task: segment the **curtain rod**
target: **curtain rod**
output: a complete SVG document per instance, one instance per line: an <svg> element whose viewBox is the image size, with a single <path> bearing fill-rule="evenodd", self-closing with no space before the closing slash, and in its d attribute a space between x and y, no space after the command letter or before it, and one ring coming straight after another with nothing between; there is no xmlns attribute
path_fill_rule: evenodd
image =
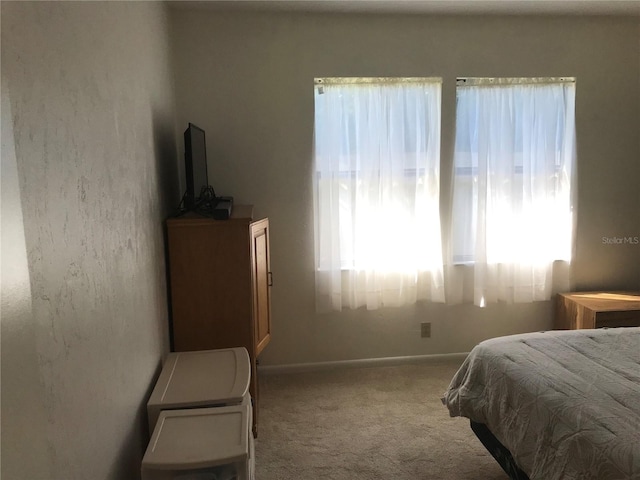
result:
<svg viewBox="0 0 640 480"><path fill-rule="evenodd" d="M515 85L538 84L547 84L576 83L576 77L530 77L499 78L483 77L457 77L456 82L457 86L481 86L504 85Z"/></svg>
<svg viewBox="0 0 640 480"><path fill-rule="evenodd" d="M442 77L323 77L321 78L315 78L313 82L317 85L338 85L361 84L388 84L411 83L442 83Z"/></svg>

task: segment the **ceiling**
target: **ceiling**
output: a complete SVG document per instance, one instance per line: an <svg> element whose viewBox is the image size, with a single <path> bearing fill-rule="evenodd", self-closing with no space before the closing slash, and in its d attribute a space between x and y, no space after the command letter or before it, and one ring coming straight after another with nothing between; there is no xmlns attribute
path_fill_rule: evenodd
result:
<svg viewBox="0 0 640 480"><path fill-rule="evenodd" d="M640 16L640 0L202 0L198 1L186 0L173 0L168 2L172 8L199 8L219 10L266 10L289 11L332 12L423 13L432 14L474 14L539 15L595 15Z"/></svg>

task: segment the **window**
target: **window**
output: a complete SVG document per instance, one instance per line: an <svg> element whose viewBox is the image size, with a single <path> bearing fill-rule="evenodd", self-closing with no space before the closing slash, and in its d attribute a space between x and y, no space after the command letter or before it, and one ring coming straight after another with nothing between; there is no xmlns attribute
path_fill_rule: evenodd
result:
<svg viewBox="0 0 640 480"><path fill-rule="evenodd" d="M409 304L421 299L444 301L439 206L439 182L441 79L334 78L315 80L315 149L314 192L316 275L317 306L320 311L365 306L369 309Z"/></svg>
<svg viewBox="0 0 640 480"><path fill-rule="evenodd" d="M452 259L454 263L474 263L474 302L479 305L498 300L512 302L550 299L553 261L571 259L573 225L572 190L575 156L575 78L544 79L458 79L452 226Z"/></svg>

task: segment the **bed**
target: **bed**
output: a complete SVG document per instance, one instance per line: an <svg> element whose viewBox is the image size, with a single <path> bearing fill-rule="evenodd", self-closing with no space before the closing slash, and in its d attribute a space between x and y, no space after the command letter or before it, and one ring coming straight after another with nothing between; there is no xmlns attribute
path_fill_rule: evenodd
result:
<svg viewBox="0 0 640 480"><path fill-rule="evenodd" d="M540 332L495 338L479 343L470 353L452 380L442 400L452 417L465 417L470 420L473 430L512 479L549 480L640 480L640 327L606 329Z"/></svg>

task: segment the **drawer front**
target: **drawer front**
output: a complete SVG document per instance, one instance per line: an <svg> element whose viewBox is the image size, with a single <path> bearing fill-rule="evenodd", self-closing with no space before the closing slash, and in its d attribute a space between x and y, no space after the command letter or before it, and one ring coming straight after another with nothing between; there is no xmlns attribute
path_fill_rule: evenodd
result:
<svg viewBox="0 0 640 480"><path fill-rule="evenodd" d="M610 311L608 312L597 312L596 315L595 324L596 328L605 327L629 327L640 326L640 311Z"/></svg>

